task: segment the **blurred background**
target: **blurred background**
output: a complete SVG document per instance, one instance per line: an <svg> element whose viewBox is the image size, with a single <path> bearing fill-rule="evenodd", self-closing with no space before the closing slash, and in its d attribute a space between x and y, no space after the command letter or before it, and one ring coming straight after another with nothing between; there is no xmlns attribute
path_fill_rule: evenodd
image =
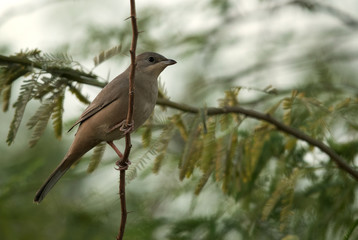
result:
<svg viewBox="0 0 358 240"><path fill-rule="evenodd" d="M305 101L321 106L319 111L312 106L309 112L296 109L299 123L314 122L315 126L290 123L306 133L326 142L355 166L358 162L358 117L358 2L353 0L332 1L218 0L191 1L187 0L155 1L137 0L138 23L140 32L137 52L156 51L179 62L163 72L160 79L170 100L198 107L218 106L226 91L239 86L238 101L242 106L265 112L284 99L290 98L293 89L306 95ZM155 154L140 141L145 129L140 129L134 136L131 158L133 170L128 171L130 181L127 185L127 207L129 211L125 239L222 239L226 240L247 239L346 239L357 238L357 183L335 167L326 155L302 142L294 143L282 134L272 133L268 141L272 147L258 177L247 187L237 188L232 184L228 187L213 173L199 194L194 193L204 174L198 168L184 178L180 176L180 159L185 143L178 133L174 134L159 171L153 172ZM98 168L90 175L86 171L91 154L87 154L78 165L66 174L40 205L32 204L34 194L65 154L73 138L73 132L64 133L61 140L56 139L50 125L33 148L27 146L31 135L25 124L21 125L14 143L8 147L5 141L15 109L0 114L0 239L114 239L118 231L120 220L120 204L118 194L118 171L114 170L116 156L108 147ZM104 81L109 81L124 70L130 63L128 51L131 39L131 26L129 20L129 1L107 0L37 0L0 1L0 55L11 55L22 50L38 49L48 53L66 53L86 69L95 73ZM64 108L64 132L87 106L66 92ZM122 53L94 68L93 58L101 52L120 44ZM254 135L251 130L257 127L257 121L248 121L238 133L243 138ZM29 102L23 120L24 124L36 112L39 102ZM82 92L92 100L101 88L83 85ZM165 113L158 107L155 114L158 119L166 118L178 112L169 108ZM16 101L21 81L17 81L12 88L11 103ZM296 169L308 170L300 174L298 183L293 183ZM158 139L161 132L154 131L151 138ZM116 145L124 149L124 140L119 140ZM335 111L340 103L343 111ZM191 117L185 116L186 124Z"/></svg>

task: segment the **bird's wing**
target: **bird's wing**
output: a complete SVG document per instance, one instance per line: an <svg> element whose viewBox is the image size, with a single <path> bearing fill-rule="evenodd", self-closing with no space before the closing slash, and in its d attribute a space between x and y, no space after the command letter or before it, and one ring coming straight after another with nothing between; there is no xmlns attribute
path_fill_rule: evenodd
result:
<svg viewBox="0 0 358 240"><path fill-rule="evenodd" d="M75 124L71 126L71 128L67 131L69 132L77 125L83 122L91 117L104 108L110 104L117 99L115 98L114 98L109 101L104 102L99 104L91 104L83 113L80 117L75 123Z"/></svg>
<svg viewBox="0 0 358 240"><path fill-rule="evenodd" d="M120 97L121 93L127 92L128 87L126 86L123 88L119 88L120 84L118 83L122 80L119 75L118 77L105 86L102 90L93 101L86 109L75 123L68 131L69 133L76 125L80 124L90 118L97 113Z"/></svg>

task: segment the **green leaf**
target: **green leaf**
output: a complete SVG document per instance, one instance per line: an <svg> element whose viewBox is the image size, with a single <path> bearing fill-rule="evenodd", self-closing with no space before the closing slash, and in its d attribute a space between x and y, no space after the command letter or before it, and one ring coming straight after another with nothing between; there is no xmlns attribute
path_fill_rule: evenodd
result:
<svg viewBox="0 0 358 240"><path fill-rule="evenodd" d="M63 110L64 96L64 92L60 94L59 95L55 101L52 116L52 123L54 130L55 135L57 139L61 139L62 135L62 130L63 122L62 124Z"/></svg>
<svg viewBox="0 0 358 240"><path fill-rule="evenodd" d="M223 171L224 167L224 159L226 148L225 150L224 141L224 137L220 137L222 138L218 138L216 144L216 149L215 168L215 177L216 181L221 181L223 177L224 173Z"/></svg>
<svg viewBox="0 0 358 240"><path fill-rule="evenodd" d="M275 113L278 108L281 104L283 100L281 100L279 101L271 107L270 108L267 112L266 110L266 113L271 115Z"/></svg>
<svg viewBox="0 0 358 240"><path fill-rule="evenodd" d="M231 125L233 121L233 119L232 114L224 114L219 117L220 127L221 131L225 131L228 130Z"/></svg>
<svg viewBox="0 0 358 240"><path fill-rule="evenodd" d="M203 188L206 184L213 171L214 167L214 165L211 165L209 169L208 168L206 172L204 172L204 173L200 179L198 185L196 186L195 193L197 195L199 195Z"/></svg>
<svg viewBox="0 0 358 240"><path fill-rule="evenodd" d="M288 216L292 215L291 210L296 182L298 178L300 173L299 169L295 168L289 177L284 177L277 185L275 190L271 196L267 201L262 211L262 221L266 221L276 205L279 203L280 199L282 199L283 207L280 213L280 229L283 231L287 223Z"/></svg>
<svg viewBox="0 0 358 240"><path fill-rule="evenodd" d="M21 57L35 57L40 55L41 51L42 50L40 50L36 48L31 50L25 49L27 50L22 50L16 54L16 56Z"/></svg>
<svg viewBox="0 0 358 240"><path fill-rule="evenodd" d="M159 137L158 143L155 147L157 154L156 158L154 160L153 172L156 173L158 173L160 169L162 162L166 155L168 146L171 138L172 138L175 132L174 124L172 123L168 123L164 129Z"/></svg>
<svg viewBox="0 0 358 240"><path fill-rule="evenodd" d="M11 123L6 142L9 145L13 142L17 133L19 127L21 123L23 116L27 103L31 100L34 86L33 81L34 80L28 80L21 86L20 90L20 94L14 106L16 108L15 113L13 119Z"/></svg>
<svg viewBox="0 0 358 240"><path fill-rule="evenodd" d="M2 102L3 106L3 112L6 112L8 109L10 102L11 93L12 85L5 85L2 91L3 103Z"/></svg>
<svg viewBox="0 0 358 240"><path fill-rule="evenodd" d="M241 87L235 87L230 90L226 91L225 92L225 97L221 99L219 99L219 105L220 107L231 106L235 106L239 105L239 102L237 98L239 93L241 89Z"/></svg>
<svg viewBox="0 0 358 240"><path fill-rule="evenodd" d="M99 164L102 159L106 146L106 142L102 142L95 147L89 164L87 170L88 173L92 173L97 168Z"/></svg>
<svg viewBox="0 0 358 240"><path fill-rule="evenodd" d="M137 174L137 171L143 168L147 162L151 159L151 156L154 156L156 153L155 149L153 147L149 147L140 157L135 160L137 161L132 161L132 163L129 168L126 172L127 182L129 182L136 178Z"/></svg>
<svg viewBox="0 0 358 240"><path fill-rule="evenodd" d="M47 99L47 101L39 107L35 114L29 121L27 125L30 129L34 128L31 138L29 142L29 146L31 147L35 146L45 130L50 117L54 109L54 101L51 100L53 99Z"/></svg>
<svg viewBox="0 0 358 240"><path fill-rule="evenodd" d="M152 129L149 127L145 127L144 131L142 135L142 143L144 148L146 148L150 146L152 135Z"/></svg>
<svg viewBox="0 0 358 240"><path fill-rule="evenodd" d="M210 167L214 164L214 160L216 156L216 140L215 136L217 123L216 118L217 117L213 117L208 119L207 123L208 127L207 128L207 132L203 137L203 147L201 156L200 161L200 167L203 172L207 172Z"/></svg>
<svg viewBox="0 0 358 240"><path fill-rule="evenodd" d="M180 163L180 172L179 176L180 180L183 180L185 176L189 177L191 174L194 168L195 163L199 160L201 151L202 143L202 141L198 139L200 135L201 129L199 126L201 118L198 114L193 121L189 131L188 139L186 142Z"/></svg>
<svg viewBox="0 0 358 240"><path fill-rule="evenodd" d="M130 181L134 179L137 175L137 170L145 166L144 165L150 160L152 160L152 156L156 156L155 160L154 161L154 166L153 171L155 172L159 171L160 166L161 164L161 160L164 159L167 148L170 140L175 132L174 123L170 122L165 126L165 127L161 133L159 137L159 138L154 141L151 141L151 143L147 150L143 153L140 157L136 158L136 162L132 161L132 164L126 172L127 180L128 181Z"/></svg>
<svg viewBox="0 0 358 240"><path fill-rule="evenodd" d="M182 137L185 141L188 139L188 133L184 123L182 119L182 115L180 114L176 114L171 117L170 118L170 119L176 126L179 130L180 133Z"/></svg>
<svg viewBox="0 0 358 240"><path fill-rule="evenodd" d="M229 137L229 142L228 142L223 161L223 173L224 173L222 186L223 192L228 192L231 185L232 172L234 171L233 167L232 166L232 160L236 152L236 150L238 143L238 136L237 131L233 131L228 137Z"/></svg>
<svg viewBox="0 0 358 240"><path fill-rule="evenodd" d="M61 53L63 52L57 53L46 53L40 54L40 52L39 52L32 55L27 55L26 57L36 63L41 65L42 69L45 69L53 67L65 69L73 68L75 65L79 66L79 64L73 60L71 56L66 53Z"/></svg>
<svg viewBox="0 0 358 240"><path fill-rule="evenodd" d="M269 86L265 87L262 91L268 94L272 94L277 95L278 93L277 89L271 85L267 85Z"/></svg>
<svg viewBox="0 0 358 240"><path fill-rule="evenodd" d="M79 89L71 85L69 88L70 92L76 96L79 101L85 104L89 104L90 102L81 92Z"/></svg>
<svg viewBox="0 0 358 240"><path fill-rule="evenodd" d="M117 45L108 50L104 51L103 51L98 55L94 57L93 62L94 60L94 65L97 66L104 62L105 61L120 53L121 53L122 45Z"/></svg>
<svg viewBox="0 0 358 240"><path fill-rule="evenodd" d="M23 76L24 76L29 73L28 67L27 69L26 67L19 65L12 65L0 72L0 93L5 85L12 85L13 82Z"/></svg>

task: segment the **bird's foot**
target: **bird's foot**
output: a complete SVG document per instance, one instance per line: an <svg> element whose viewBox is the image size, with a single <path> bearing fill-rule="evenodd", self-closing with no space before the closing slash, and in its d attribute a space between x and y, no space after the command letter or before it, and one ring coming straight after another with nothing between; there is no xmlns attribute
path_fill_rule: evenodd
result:
<svg viewBox="0 0 358 240"><path fill-rule="evenodd" d="M129 133L133 132L134 128L134 121L131 121L133 122L127 124L125 123L124 122L120 128L120 132L121 131L126 135L128 133Z"/></svg>
<svg viewBox="0 0 358 240"><path fill-rule="evenodd" d="M115 125L109 129L108 128L107 133L109 133L117 129L118 129L122 130L120 129L125 125L126 121L127 120L123 120L123 121Z"/></svg>
<svg viewBox="0 0 358 240"><path fill-rule="evenodd" d="M118 129L125 134L130 133L134 130L134 121L130 122L132 123L126 124L126 120L123 120L123 121L115 125L108 130L107 129L107 133L109 133L117 129Z"/></svg>
<svg viewBox="0 0 358 240"><path fill-rule="evenodd" d="M117 168L114 169L119 170L127 170L129 166L131 163L128 158L128 160L127 161L123 162L122 163L122 159L121 159L117 161L116 164Z"/></svg>
<svg viewBox="0 0 358 240"><path fill-rule="evenodd" d="M119 158L119 160L115 163L117 167L117 168L114 169L119 170L127 170L129 166L131 163L128 158L126 161L122 162L124 161L122 161L124 156L120 151L114 144L112 141L108 141L107 143L112 147L117 154Z"/></svg>

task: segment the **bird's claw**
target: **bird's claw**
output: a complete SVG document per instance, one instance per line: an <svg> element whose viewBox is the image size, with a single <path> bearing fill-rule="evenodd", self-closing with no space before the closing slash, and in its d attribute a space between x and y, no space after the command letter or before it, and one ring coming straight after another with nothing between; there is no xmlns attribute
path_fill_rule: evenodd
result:
<svg viewBox="0 0 358 240"><path fill-rule="evenodd" d="M125 134L130 133L134 130L134 121L130 122L132 123L126 124L126 120L123 120L123 121L115 125L106 131L108 133L110 133L115 130L118 129Z"/></svg>
<svg viewBox="0 0 358 240"><path fill-rule="evenodd" d="M131 162L128 160L124 162L123 163L121 158L120 161L119 159L116 163L117 168L114 169L119 170L127 170L129 166L130 164L131 166Z"/></svg>
<svg viewBox="0 0 358 240"><path fill-rule="evenodd" d="M124 124L126 123L122 124L122 126L120 127L120 131L122 131L125 135L132 132L134 129L134 121L130 122L132 123Z"/></svg>

